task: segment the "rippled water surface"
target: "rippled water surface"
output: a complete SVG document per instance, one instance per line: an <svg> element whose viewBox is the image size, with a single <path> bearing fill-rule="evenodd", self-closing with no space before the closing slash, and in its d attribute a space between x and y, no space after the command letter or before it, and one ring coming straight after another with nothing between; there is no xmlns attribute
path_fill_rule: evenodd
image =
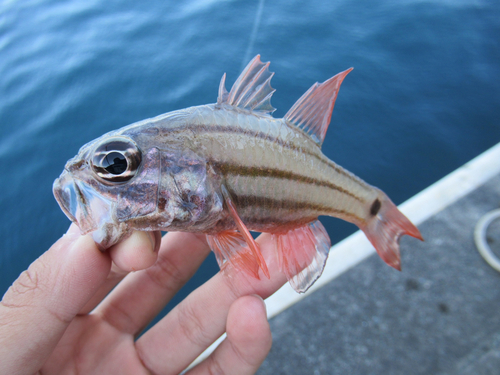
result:
<svg viewBox="0 0 500 375"><path fill-rule="evenodd" d="M81 145L108 131L139 120L184 107L215 102L220 78L227 71L229 87L249 59L259 52L275 73L272 84L277 90L273 98L276 117L282 117L294 102L316 81L322 81L351 66L355 68L343 83L323 149L330 158L384 191L397 203L402 202L496 143L500 140L500 3L496 1L373 1L361 0L319 1L159 1L146 3L134 1L7 1L0 2L0 287L2 294L22 270L63 234L70 224L51 195L52 182L60 173L67 159L75 155ZM351 233L356 228L333 219L324 219L333 243ZM212 256L186 289L192 288L216 272L217 267Z"/></svg>

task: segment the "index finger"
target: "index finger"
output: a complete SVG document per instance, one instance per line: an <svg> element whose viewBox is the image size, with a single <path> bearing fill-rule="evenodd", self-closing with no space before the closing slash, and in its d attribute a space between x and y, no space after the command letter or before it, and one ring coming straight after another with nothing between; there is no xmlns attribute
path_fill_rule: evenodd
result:
<svg viewBox="0 0 500 375"><path fill-rule="evenodd" d="M136 335L158 314L178 291L193 275L207 256L210 250L205 241L199 238L203 237L192 233L170 232L162 239L157 262L147 269L130 274L114 289L94 311L115 327L124 332Z"/></svg>

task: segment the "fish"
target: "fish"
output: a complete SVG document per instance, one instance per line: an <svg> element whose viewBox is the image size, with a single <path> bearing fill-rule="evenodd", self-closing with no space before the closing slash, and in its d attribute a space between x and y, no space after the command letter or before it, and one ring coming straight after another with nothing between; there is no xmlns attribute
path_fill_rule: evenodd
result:
<svg viewBox="0 0 500 375"><path fill-rule="evenodd" d="M317 217L324 215L336 217L355 224L363 231L382 259L391 267L401 270L399 240L403 234L423 240L418 228L403 215L387 195L330 160L321 151L340 86L352 67L321 83L317 82L297 100L283 118L272 118L271 98L275 90L270 83L274 73L269 71L269 62L263 63L258 54L249 63L228 92L225 85L226 74L222 75L216 103L191 107L170 112L111 131L81 147L77 155L67 162L62 173L53 183L53 193L63 212L79 227L82 234L90 233L100 249L104 250L124 239L134 231L180 231L204 233L222 271L229 266L258 279L263 275L270 279L270 274L261 252L250 231L270 233L280 268L295 291L303 294L321 276L331 245L329 235Z"/></svg>

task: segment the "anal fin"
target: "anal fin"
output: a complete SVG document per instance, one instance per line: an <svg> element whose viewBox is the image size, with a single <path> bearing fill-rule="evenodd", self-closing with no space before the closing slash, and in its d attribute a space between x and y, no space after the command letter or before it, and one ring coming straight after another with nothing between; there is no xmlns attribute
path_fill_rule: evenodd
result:
<svg viewBox="0 0 500 375"><path fill-rule="evenodd" d="M299 293L303 293L307 291L321 275L325 265L331 245L330 239L325 229L319 220L316 220L303 226L290 230L285 233L278 233L272 235L278 255L280 271L284 273L293 289Z"/></svg>

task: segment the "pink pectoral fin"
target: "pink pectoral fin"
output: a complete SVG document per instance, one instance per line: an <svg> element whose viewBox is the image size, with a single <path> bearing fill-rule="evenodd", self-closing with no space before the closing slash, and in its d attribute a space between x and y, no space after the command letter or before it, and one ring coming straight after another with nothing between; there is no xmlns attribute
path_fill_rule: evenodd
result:
<svg viewBox="0 0 500 375"><path fill-rule="evenodd" d="M222 184L221 189L227 207L230 215L238 228L240 234L250 250L258 265L262 270L265 276L270 280L270 274L267 267L266 263L263 257L258 244L254 240L246 226L240 218L236 210L236 208L226 187Z"/></svg>
<svg viewBox="0 0 500 375"><path fill-rule="evenodd" d="M207 235L207 241L211 249L214 252L221 271L229 262L236 270L245 272L251 276L259 279L259 263L257 262L253 253L249 248L242 234L235 230L228 230L215 234L217 235Z"/></svg>
<svg viewBox="0 0 500 375"><path fill-rule="evenodd" d="M323 225L317 220L306 225L288 231L285 233L272 234L273 238L278 255L280 271L285 274L290 284L296 292L303 293L307 291L321 275L325 265L331 245L330 239Z"/></svg>

